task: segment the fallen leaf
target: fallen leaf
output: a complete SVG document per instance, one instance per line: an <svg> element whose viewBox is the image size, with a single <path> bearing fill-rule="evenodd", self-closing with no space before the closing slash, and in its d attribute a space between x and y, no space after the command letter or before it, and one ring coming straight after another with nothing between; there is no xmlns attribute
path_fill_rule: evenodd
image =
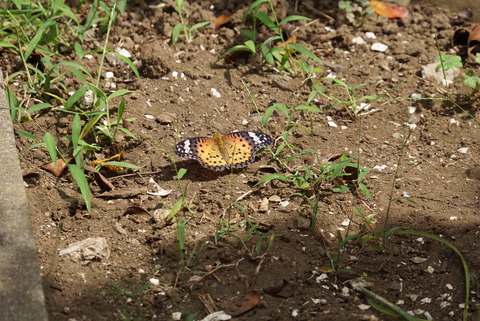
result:
<svg viewBox="0 0 480 321"><path fill-rule="evenodd" d="M388 4L382 1L370 0L370 1L369 5L374 8L375 13L381 16L388 18L405 18L408 14L408 9L404 7L400 6L396 6Z"/></svg>
<svg viewBox="0 0 480 321"><path fill-rule="evenodd" d="M214 29L217 30L222 26L230 22L233 16L233 14L229 13L223 13L215 19L214 24Z"/></svg>
<svg viewBox="0 0 480 321"><path fill-rule="evenodd" d="M150 214L147 210L142 207L138 206L129 206L125 211L123 215L128 217L128 218L136 223L140 223L143 221L148 221L150 218Z"/></svg>
<svg viewBox="0 0 480 321"><path fill-rule="evenodd" d="M249 311L259 304L260 299L258 294L257 291L250 291L245 293L243 297L243 301L239 307L233 309L233 311L229 312L227 311L228 314L234 316L238 316L248 311Z"/></svg>
<svg viewBox="0 0 480 321"><path fill-rule="evenodd" d="M94 178L97 184L102 190L103 191L110 191L114 189L114 185L103 175L92 166L88 165L89 164L84 164L84 168L86 171L94 174Z"/></svg>
<svg viewBox="0 0 480 321"><path fill-rule="evenodd" d="M67 167L67 164L62 160L64 159L57 159L56 163L54 164L53 162L39 166L43 169L48 171L57 177L59 177Z"/></svg>
<svg viewBox="0 0 480 321"><path fill-rule="evenodd" d="M93 171L95 181L102 190L103 191L109 191L114 189L114 185L103 175L100 172L96 171L94 173Z"/></svg>
<svg viewBox="0 0 480 321"><path fill-rule="evenodd" d="M468 39L468 50L470 54L476 55L476 53L480 53L480 24L477 24L470 32Z"/></svg>

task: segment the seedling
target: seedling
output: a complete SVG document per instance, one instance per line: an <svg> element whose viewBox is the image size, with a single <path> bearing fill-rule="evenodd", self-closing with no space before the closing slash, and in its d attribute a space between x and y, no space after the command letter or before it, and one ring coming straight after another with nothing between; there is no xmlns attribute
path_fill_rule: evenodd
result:
<svg viewBox="0 0 480 321"><path fill-rule="evenodd" d="M189 26L185 21L183 15L183 8L184 0L175 0L175 8L179 15L180 23L174 26L172 33L172 41L173 45L177 45L176 44L180 38L185 38L186 42L191 42L193 39L193 31L206 26L211 23L208 21L202 22Z"/></svg>
<svg viewBox="0 0 480 321"><path fill-rule="evenodd" d="M322 63L315 54L302 45L297 43L294 37L289 39L285 39L283 34L282 25L295 21L304 20L308 21L312 19L302 16L296 15L288 16L280 21L278 21L272 2L269 0L256 0L247 9L244 16L244 23L249 17L252 21L252 30L248 29L241 29L239 33L247 39L242 44L234 46L226 51L215 63L236 52L247 52L261 59L268 64L290 72L299 71L304 71L307 61L310 59L322 65ZM259 22L263 23L274 35L262 42L258 41L258 26ZM270 15L259 10L263 3L268 3ZM301 54L307 56L306 60L296 63L296 58Z"/></svg>
<svg viewBox="0 0 480 321"><path fill-rule="evenodd" d="M366 18L373 12L373 8L369 4L369 0L360 0L356 1L346 0L340 0L338 4L339 9L343 10L345 15L346 20L356 27L361 26Z"/></svg>

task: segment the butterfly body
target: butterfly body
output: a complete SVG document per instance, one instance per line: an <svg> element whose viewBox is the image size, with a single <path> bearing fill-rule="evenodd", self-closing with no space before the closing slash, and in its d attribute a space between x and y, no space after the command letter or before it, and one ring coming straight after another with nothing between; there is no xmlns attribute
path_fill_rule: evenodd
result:
<svg viewBox="0 0 480 321"><path fill-rule="evenodd" d="M260 148L268 146L274 141L267 135L260 132L246 131L240 131L221 136L217 134L212 137L197 137L184 140L177 144L175 150L176 155L182 157L195 159L199 161L201 165L212 170L219 171L231 168L241 168L246 166L253 162L255 158L255 154Z"/></svg>

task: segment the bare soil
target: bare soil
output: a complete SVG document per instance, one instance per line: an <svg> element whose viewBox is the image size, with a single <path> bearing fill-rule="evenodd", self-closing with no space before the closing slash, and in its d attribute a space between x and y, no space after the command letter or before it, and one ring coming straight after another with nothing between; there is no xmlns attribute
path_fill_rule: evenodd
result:
<svg viewBox="0 0 480 321"><path fill-rule="evenodd" d="M215 172L202 168L198 162L172 156L176 141L187 138L243 130L262 131L253 98L261 114L275 102L291 107L304 103L312 89L303 75L286 75L260 63L255 57L241 57L233 63L213 64L221 54L241 39L238 32L248 1L196 1L185 5L189 22L212 21L225 10L234 14L232 22L216 31L210 26L196 31L193 42L172 45L169 36L179 17L169 1L163 6L132 0L112 31L110 46L130 50L142 74L137 80L127 66L106 64L106 71L114 71L115 79L103 79L103 86L114 81L118 88L136 90L126 100L126 118L135 118L132 131L138 139L119 136L124 161L141 166L141 170L110 174L109 179L116 189L105 193L92 181L93 210L89 213L69 173L58 178L38 167L50 160L45 148L24 152L33 143L19 136L17 141L32 209L32 218L51 320L174 320L174 313L195 314L198 321L215 310L235 314L247 293L259 295L259 304L232 320L389 320L368 304L366 297L354 289L351 282L364 276L367 288L420 318L438 320L462 320L466 278L458 256L442 243L416 235L392 236L381 250L375 248L379 240L354 239L339 253L338 244L346 234L365 233L382 228L387 218L387 228L400 227L437 235L453 243L465 257L471 272L470 320L477 320L480 218L479 183L480 124L467 114L480 118L478 97L458 76L447 90L465 112L445 100L445 87L421 76L422 67L438 56L434 35L438 36L441 51L453 53L449 42L456 27L451 22L457 15L429 5L412 4L405 19L389 19L373 14L357 29L338 16L336 1L299 1L295 12L294 1L279 1L276 5L279 17L299 13L315 20L294 23L296 39L328 64L322 76L332 74L351 85L366 84L355 92L356 96L385 94L384 98L402 98L373 102L370 113L352 120L344 108L321 96L313 103L325 113L295 113L292 120L300 125L293 129L289 141L298 151L316 149L323 155L343 154L360 157L362 166L374 168L365 181L374 198L369 199L357 189L335 194L327 182L315 191L306 191L278 181L255 185L263 177L274 172L287 173L313 161L307 155L287 168L277 163L267 149L249 167L238 171ZM70 134L71 115L51 110L28 123L15 123L16 129L24 129L40 137L46 132L52 133L64 148L69 143L61 138ZM109 250L92 260L59 255L60 251L78 240L105 237ZM272 150L280 145L286 117L276 112L263 131L276 140ZM189 211L183 208L169 225L159 216L180 200L183 187ZM416 125L402 151L408 107L417 107L408 122ZM368 214L376 214L377 223L369 226L354 213L353 206ZM344 89L324 83L326 95L346 98ZM150 179L172 192L164 198L146 193L156 190ZM310 227L315 212L305 199L315 200L319 194L316 226ZM101 55L96 55L84 64L95 74ZM179 249L179 231L185 222L185 246L181 256ZM371 51L374 41L388 45L386 52ZM178 168L187 168L187 173L178 184L175 175ZM85 49L100 45L102 37L85 43ZM95 157L102 159L115 154L111 147ZM353 37L362 37L367 44L352 44ZM247 229L257 223L257 229L247 238ZM406 100L417 93L427 100ZM235 201L245 209L246 215L231 203ZM267 29L261 27L262 37L270 37ZM264 199L270 200L267 208L260 208ZM376 39L367 38L366 32L374 32ZM329 126L327 116L338 126ZM72 81L72 91L80 85ZM229 221L229 233L223 233ZM62 59L71 60L68 52Z"/></svg>

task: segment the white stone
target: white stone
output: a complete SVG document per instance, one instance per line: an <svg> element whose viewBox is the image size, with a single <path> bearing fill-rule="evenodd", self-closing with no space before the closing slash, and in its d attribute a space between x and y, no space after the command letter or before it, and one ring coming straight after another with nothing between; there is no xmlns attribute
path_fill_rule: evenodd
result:
<svg viewBox="0 0 480 321"><path fill-rule="evenodd" d="M97 259L103 261L108 259L110 255L110 249L106 239L102 237L98 237L96 238L88 238L81 241L75 242L71 244L66 248L61 250L59 253L60 256L66 255L70 257L72 260L77 261L83 260L84 261L89 261Z"/></svg>
<svg viewBox="0 0 480 321"><path fill-rule="evenodd" d="M220 92L217 92L219 91L215 88L211 88L211 90L210 91L213 96L217 98L220 98L221 96Z"/></svg>
<svg viewBox="0 0 480 321"><path fill-rule="evenodd" d="M371 50L379 52L385 52L388 48L388 46L384 44L380 43L373 43L371 46Z"/></svg>
<svg viewBox="0 0 480 321"><path fill-rule="evenodd" d="M358 36L359 37L355 37L352 39L352 43L355 44L360 44L358 45L366 44L366 41L362 38Z"/></svg>

